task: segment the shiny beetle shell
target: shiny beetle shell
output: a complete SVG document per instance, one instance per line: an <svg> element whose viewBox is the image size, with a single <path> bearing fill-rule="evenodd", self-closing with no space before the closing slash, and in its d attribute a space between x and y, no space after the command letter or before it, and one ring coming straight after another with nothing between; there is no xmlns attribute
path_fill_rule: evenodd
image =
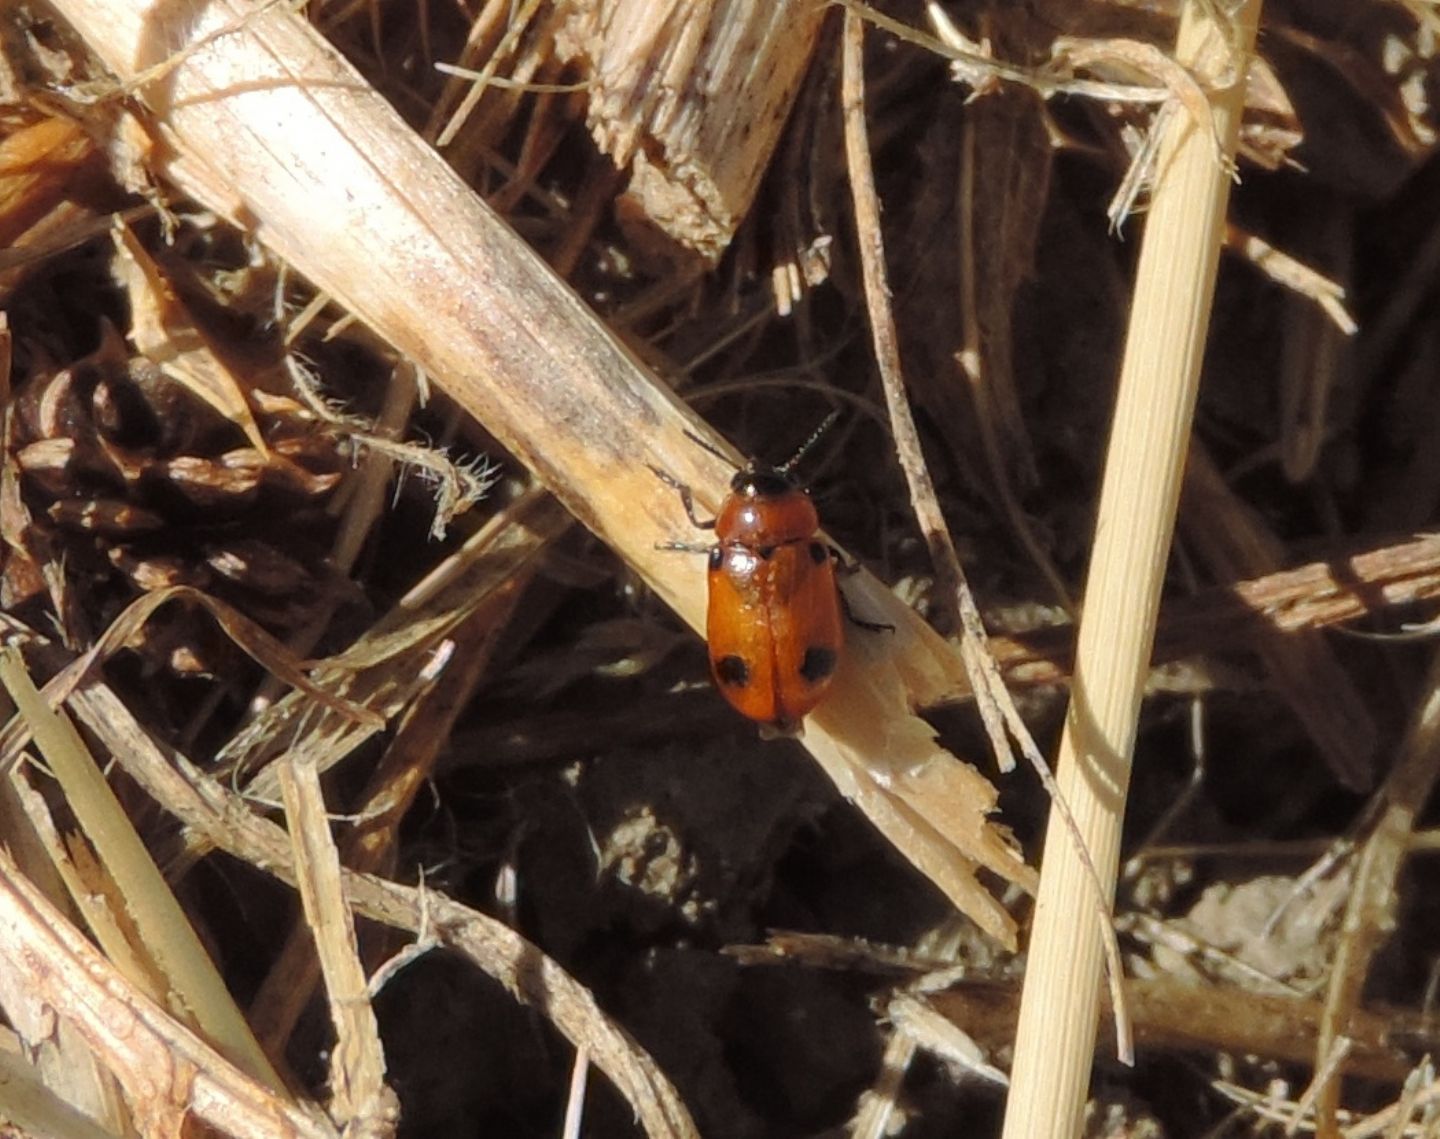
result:
<svg viewBox="0 0 1440 1139"><path fill-rule="evenodd" d="M820 702L835 675L843 642L842 613L832 549L818 538L819 520L810 496L791 476L774 468L753 464L736 474L715 523L716 542L709 556L707 634L709 658L715 683L729 703L748 718L787 732Z"/></svg>

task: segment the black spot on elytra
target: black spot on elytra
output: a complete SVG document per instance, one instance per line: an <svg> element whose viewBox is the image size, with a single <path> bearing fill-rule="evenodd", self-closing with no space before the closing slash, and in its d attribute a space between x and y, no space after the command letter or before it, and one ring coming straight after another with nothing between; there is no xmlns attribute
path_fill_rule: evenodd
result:
<svg viewBox="0 0 1440 1139"><path fill-rule="evenodd" d="M830 676L835 670L838 660L836 651L826 647L810 646L806 651L799 669L800 676L812 685L817 684Z"/></svg>
<svg viewBox="0 0 1440 1139"><path fill-rule="evenodd" d="M759 547L756 551L761 560L768 561L773 557L776 547L772 545Z"/></svg>
<svg viewBox="0 0 1440 1139"><path fill-rule="evenodd" d="M714 669L717 679L724 685L732 687L746 687L750 680L750 669L744 659L737 655L731 654L717 658L714 662Z"/></svg>

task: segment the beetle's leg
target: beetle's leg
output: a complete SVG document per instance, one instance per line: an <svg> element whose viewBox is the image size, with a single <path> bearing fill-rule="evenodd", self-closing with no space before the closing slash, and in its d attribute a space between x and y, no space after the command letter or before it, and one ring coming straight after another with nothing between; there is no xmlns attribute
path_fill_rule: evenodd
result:
<svg viewBox="0 0 1440 1139"><path fill-rule="evenodd" d="M853 611L845 592L837 589L843 612L847 620L858 627L874 632L888 631L893 633L896 627L890 623L868 621L857 616ZM859 563L847 563L835 547L830 547L830 555L839 572L845 576L850 576L860 571Z"/></svg>
<svg viewBox="0 0 1440 1139"><path fill-rule="evenodd" d="M689 520L696 528L704 530L713 530L717 521L713 518L708 521L701 521L695 513L691 488L678 480L668 473L653 465L649 465L649 469L663 482L678 492Z"/></svg>
<svg viewBox="0 0 1440 1139"><path fill-rule="evenodd" d="M658 550L695 553L710 553L713 547L707 544L676 542L655 543L654 548Z"/></svg>

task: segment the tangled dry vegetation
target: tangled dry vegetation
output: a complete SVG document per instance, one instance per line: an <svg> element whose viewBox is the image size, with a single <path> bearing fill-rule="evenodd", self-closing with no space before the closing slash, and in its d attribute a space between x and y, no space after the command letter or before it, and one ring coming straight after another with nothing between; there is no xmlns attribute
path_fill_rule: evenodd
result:
<svg viewBox="0 0 1440 1139"><path fill-rule="evenodd" d="M12 702L0 789L0 1002L8 1026L0 1116L27 1134L272 1135L923 1136L999 1133L1049 798L1028 767L998 773L989 726L1006 714L960 664L961 570L991 636L989 649L1043 755L1057 754L1157 142L1166 128L1208 130L1217 81L1175 59L1177 13L1169 5L676 3L576 0L273 3L18 0L0 9L0 377L7 377L0 491L0 678ZM1426 810L1440 754L1429 621L1440 589L1437 288L1436 9L1424 0L1267 4L1235 141L1232 191L1188 465L1135 743L1114 914L1138 1062L1122 1067L1102 1026L1086 1114L1093 1135L1435 1135L1437 921ZM852 633L842 674L800 741L763 740L709 689L702 642L703 562L656 546L694 537L660 467L714 508L728 470L692 436L779 461L834 408L842 413L804 470L829 532L863 568L843 585L859 613L894 630ZM842 52L863 30L864 132L846 137ZM960 559L949 565L912 478L921 457ZM900 363L907 417L882 392L879 360ZM865 202L856 138L873 169L878 218Z"/></svg>

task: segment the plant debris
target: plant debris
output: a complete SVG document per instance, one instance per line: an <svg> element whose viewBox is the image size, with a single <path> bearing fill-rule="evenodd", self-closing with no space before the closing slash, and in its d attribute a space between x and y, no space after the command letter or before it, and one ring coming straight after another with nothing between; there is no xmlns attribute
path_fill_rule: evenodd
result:
<svg viewBox="0 0 1440 1139"><path fill-rule="evenodd" d="M49 1099L29 1130L70 1134L78 1110L111 1133L176 1134L194 1118L236 1134L556 1134L686 1136L998 1134L1048 798L1025 766L999 774L952 643L953 571L932 563L895 453L864 300L860 243L882 234L900 374L922 462L1005 681L1042 755L1056 754L1144 211L1166 116L1208 126L1210 90L1174 60L1175 10L1105 3L841 5L864 20L865 131L880 219L856 221L844 149L839 10L791 4L219 5L174 42L132 26L136 5L24 0L0 13L0 628L58 719L8 670L6 685L31 711L3 732L0 1007ZM1439 387L1436 14L1425 4L1368 0L1341 8L1271 0L1244 84L1245 112L1187 481L1136 746L1114 918L1138 1043L1134 1070L1099 1066L1088 1111L1095 1135L1261 1134L1275 1123L1353 1137L1433 1130L1433 811ZM803 471L828 532L858 568L841 586L861 618L899 627L852 634L833 700L800 743L762 740L709 689L695 622L704 560L658 549L684 517L652 467L695 487L702 516L725 471L694 437L777 462L835 408L842 413ZM271 140L303 157L250 182L191 144L201 111L269 112ZM146 926L146 892L173 890L225 984L212 991ZM300 137L306 112L340 125L372 98L388 118L342 151ZM108 828L132 829L165 878L115 865ZM98 790L71 781L87 764L108 777L107 836L91 833ZM237 117L208 154L244 156L254 119ZM379 183L413 208L397 213L366 195ZM255 84L280 57L291 80Z"/></svg>

